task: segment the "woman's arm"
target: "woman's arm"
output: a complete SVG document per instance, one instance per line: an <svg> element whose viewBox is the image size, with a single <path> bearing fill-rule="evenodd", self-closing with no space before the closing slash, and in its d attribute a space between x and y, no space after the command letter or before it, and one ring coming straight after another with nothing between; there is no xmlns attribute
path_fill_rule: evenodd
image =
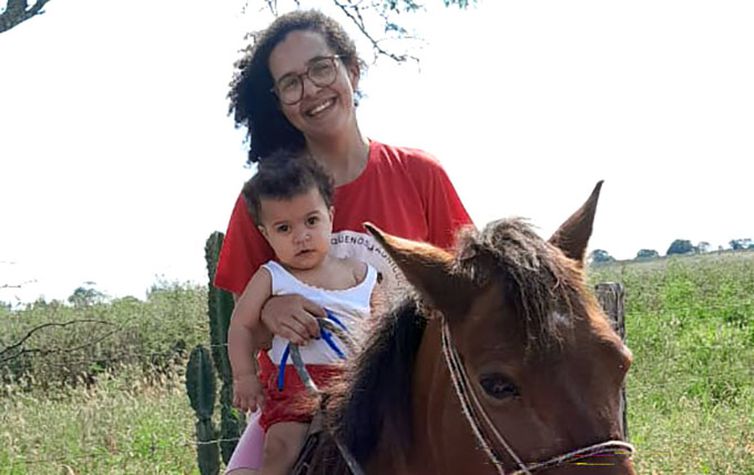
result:
<svg viewBox="0 0 754 475"><path fill-rule="evenodd" d="M253 329L253 338L254 346L257 350L270 348L273 333L297 344L304 344L312 338L316 338L319 334L319 327L316 321L317 318L323 318L327 315L320 306L298 295L271 296L263 305L260 319L262 324ZM234 304L238 305L241 295L233 293Z"/></svg>
<svg viewBox="0 0 754 475"><path fill-rule="evenodd" d="M264 305L262 309L261 320L269 331L284 338L297 345L304 345L310 340L319 336L319 325L316 319L326 317L325 311L318 305L299 295L293 294L271 297Z"/></svg>

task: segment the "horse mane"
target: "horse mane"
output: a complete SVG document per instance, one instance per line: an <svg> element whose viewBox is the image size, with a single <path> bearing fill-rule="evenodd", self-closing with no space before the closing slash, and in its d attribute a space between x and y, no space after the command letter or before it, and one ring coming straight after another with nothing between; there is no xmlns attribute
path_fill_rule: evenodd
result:
<svg viewBox="0 0 754 475"><path fill-rule="evenodd" d="M481 288L494 281L503 280L506 300L511 303L518 314L527 354L549 353L559 346L571 321L557 316L581 315L591 305L583 290L583 275L580 267L556 248L539 237L525 219L513 218L490 223L481 233L469 228L459 235L454 271L465 276ZM417 352L426 327L420 304L415 297L407 297L403 302L378 320L368 339L364 350L349 364L343 377L329 389L325 403L327 417L324 425L353 455L360 464L364 464L380 442L387 445L396 456L402 457L404 448L411 446L412 432L411 396L413 372ZM314 464L319 474L349 473L331 437L321 439Z"/></svg>
<svg viewBox="0 0 754 475"><path fill-rule="evenodd" d="M572 327L574 316L583 315L592 305L585 292L583 271L576 262L566 257L560 250L537 235L527 220L520 218L511 218L491 222L480 233L474 229L466 229L460 236L456 265L458 270L482 288L493 281L503 281L506 300L512 304L518 316L518 324L525 338L526 354L546 355L560 347L566 331Z"/></svg>
<svg viewBox="0 0 754 475"><path fill-rule="evenodd" d="M388 434L384 442L390 443L396 454L400 455L403 448L409 446L412 438L411 415L411 391L415 358L426 327L426 320L421 313L417 301L411 296L407 296L402 302L380 318L370 334L365 347L349 364L343 377L329 388L325 404L327 417L324 424L337 439L349 449L359 463L364 464L380 440L381 435ZM319 451L317 465L324 471L316 473L349 473L342 462L332 440L328 437L323 439Z"/></svg>

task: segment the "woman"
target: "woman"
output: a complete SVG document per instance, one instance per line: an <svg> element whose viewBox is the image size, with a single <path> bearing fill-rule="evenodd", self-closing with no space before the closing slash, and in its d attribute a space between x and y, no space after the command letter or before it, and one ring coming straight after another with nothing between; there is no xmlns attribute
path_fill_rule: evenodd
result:
<svg viewBox="0 0 754 475"><path fill-rule="evenodd" d="M395 287L401 276L382 250L364 230L362 225L366 220L393 234L447 248L452 247L457 229L472 223L446 173L433 158L421 150L390 146L367 138L360 131L355 111L355 94L363 67L353 42L338 23L317 11L297 11L278 18L261 34L236 65L237 69L229 96L237 125L247 127L250 146L249 159L252 163L280 148L303 148L324 166L333 177L336 185L331 252L339 257L354 257L373 265L383 277L385 288ZM215 285L238 296L261 264L273 258L273 253L247 212L244 200L239 196L231 217L216 272ZM278 296L269 300L262 310L262 320L271 332L297 344L303 344L320 333L316 319L326 316L323 309L299 296ZM227 469L235 475L255 474L261 457L259 446L263 437L256 421L252 419ZM269 360L261 359L260 365L272 364Z"/></svg>

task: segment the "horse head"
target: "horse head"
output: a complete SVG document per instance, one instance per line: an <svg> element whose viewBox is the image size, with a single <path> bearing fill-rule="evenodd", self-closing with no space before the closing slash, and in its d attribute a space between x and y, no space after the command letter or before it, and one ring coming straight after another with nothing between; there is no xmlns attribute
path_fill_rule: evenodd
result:
<svg viewBox="0 0 754 475"><path fill-rule="evenodd" d="M471 228L460 236L456 252L447 252L431 246L388 235L372 225L366 225L410 281L429 315L428 334L433 326L444 344L423 341L414 367L414 438L424 440L409 457L432 459L421 466L437 473L468 472L531 473L540 471L563 474L633 474L629 444L622 443L621 390L633 357L611 326L585 281L584 260L601 186L599 182L588 200L546 242L521 218L493 222L480 232Z"/></svg>

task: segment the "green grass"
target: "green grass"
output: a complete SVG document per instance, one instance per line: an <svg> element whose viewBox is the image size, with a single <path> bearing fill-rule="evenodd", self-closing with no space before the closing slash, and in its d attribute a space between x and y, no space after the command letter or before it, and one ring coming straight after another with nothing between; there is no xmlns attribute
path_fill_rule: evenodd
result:
<svg viewBox="0 0 754 475"><path fill-rule="evenodd" d="M754 252L738 252L658 260L641 263L619 263L591 268L592 282L621 281L626 287L626 321L627 341L636 358L627 380L630 437L637 447L636 465L640 473L709 474L754 474Z"/></svg>
<svg viewBox="0 0 754 475"><path fill-rule="evenodd" d="M192 437L194 419L178 372L156 384L139 371L130 369L114 377L103 376L95 389L77 388L59 392L51 397L31 391L21 391L0 400L0 474L173 474L198 473Z"/></svg>
<svg viewBox="0 0 754 475"><path fill-rule="evenodd" d="M145 302L127 298L104 304L74 307L57 302L37 302L24 309L12 312L0 308L0 359L9 358L4 364L0 362L0 474L171 474L198 473L194 445L194 415L185 392L183 374L188 352L194 345L209 340L205 289L183 284L164 284L153 289ZM49 326L34 332L18 350L2 351L44 323L78 321L68 326Z"/></svg>
<svg viewBox="0 0 754 475"><path fill-rule="evenodd" d="M120 331L100 346L73 354L28 355L23 366L14 361L13 371L23 371L22 384L6 375L14 373L7 367L0 370L7 377L0 382L0 474L162 474L197 473L193 440L195 418L188 404L181 376L186 352L174 350L178 341L186 348L207 340L206 295L202 290L178 287L153 294L148 303L131 301L82 309L42 307L19 312L0 314L0 350L31 327L45 321L92 317L109 321ZM637 446L636 467L641 474L754 474L754 252L739 252L596 266L589 271L592 282L620 281L625 284L627 341L636 358L627 380L630 440ZM81 326L47 330L30 342L35 347L73 346L98 334L91 328ZM96 384L89 386L55 372L64 365L75 365L76 371L95 376ZM140 356L130 359L117 356L132 353Z"/></svg>

